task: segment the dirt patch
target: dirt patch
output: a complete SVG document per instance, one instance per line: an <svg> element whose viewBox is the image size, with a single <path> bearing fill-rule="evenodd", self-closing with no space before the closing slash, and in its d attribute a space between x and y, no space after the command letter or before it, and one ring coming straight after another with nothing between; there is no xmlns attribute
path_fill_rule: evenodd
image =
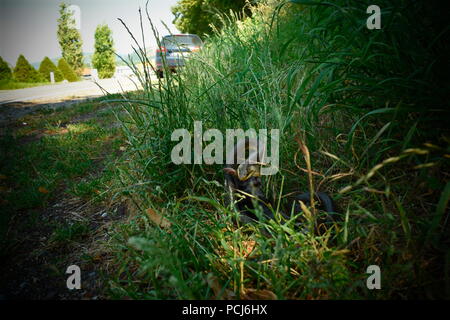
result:
<svg viewBox="0 0 450 320"><path fill-rule="evenodd" d="M42 137L62 134L66 134L70 131L67 128L68 125L80 123L85 122L98 117L99 113L105 111L110 110L114 107L106 105L92 112L79 115L73 118L69 121L60 124L58 130L51 130L37 129L30 132L24 136L17 140L20 145L21 145L40 140ZM100 122L98 123L107 128L116 128L120 126L120 123L116 121L111 121L106 123ZM9 128L13 131L25 125L15 121L8 123L10 124Z"/></svg>
<svg viewBox="0 0 450 320"><path fill-rule="evenodd" d="M104 299L106 285L102 275L110 258L104 244L109 240L109 227L127 216L127 208L126 204L96 202L92 198L82 198L71 195L67 186L63 183L52 192L50 200L44 206L14 212L6 232L6 245L2 246L0 272L0 299L36 299L40 300L57 299ZM24 144L38 140L45 136L68 134L68 124L80 123L96 118L100 112L113 107L106 105L91 112L79 114L52 130L38 127L22 138L17 139L15 143ZM80 181L88 175L92 178L101 175L106 165L105 160L112 151L111 148L102 144L103 150L96 158L89 170L82 175L75 178L75 182ZM70 265L78 265L81 270L81 290L69 290L65 284L70 275L65 272ZM14 119L8 123L13 132L22 126ZM98 121L106 126L117 125L114 121ZM49 193L44 187L40 192ZM105 144L111 143L108 139Z"/></svg>
<svg viewBox="0 0 450 320"><path fill-rule="evenodd" d="M84 98L82 99L76 99L60 101L34 102L16 102L0 105L0 128L8 126L14 121L27 115L33 113L40 111L47 110L56 110L70 107L76 104L87 102L93 100Z"/></svg>
<svg viewBox="0 0 450 320"><path fill-rule="evenodd" d="M10 226L8 236L15 240L13 246L8 249L9 254L5 258L6 263L2 268L2 296L6 299L99 299L103 297L104 285L101 275L103 259L107 259L107 253L103 252L99 242L108 240L107 230L112 221L123 218L126 214L126 207L122 204L108 208L88 203L78 198L61 197L53 201L49 206L41 211L37 209L35 213L39 215L39 222L31 226L23 226L20 221L31 212L23 212L16 215ZM78 265L81 270L82 286L81 290L69 290L66 286L67 275L66 270L69 265ZM65 241L58 240L58 226L83 225L86 229L77 240L64 239Z"/></svg>

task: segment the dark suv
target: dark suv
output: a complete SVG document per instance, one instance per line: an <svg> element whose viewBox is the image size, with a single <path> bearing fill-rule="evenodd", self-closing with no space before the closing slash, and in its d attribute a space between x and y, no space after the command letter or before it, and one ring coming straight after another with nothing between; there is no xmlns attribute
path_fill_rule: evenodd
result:
<svg viewBox="0 0 450 320"><path fill-rule="evenodd" d="M199 50L203 45L202 41L196 34L180 34L176 35L170 35L164 36L161 40L161 48L156 49L156 56L155 60L156 68L156 73L159 79L163 77L164 64L163 59L165 56L165 63L168 70L175 71L179 67L184 66L185 60L191 53Z"/></svg>

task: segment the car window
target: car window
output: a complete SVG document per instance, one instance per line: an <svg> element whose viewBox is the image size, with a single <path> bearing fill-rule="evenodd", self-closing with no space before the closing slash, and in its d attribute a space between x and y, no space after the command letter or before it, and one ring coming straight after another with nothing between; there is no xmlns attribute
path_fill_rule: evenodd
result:
<svg viewBox="0 0 450 320"><path fill-rule="evenodd" d="M166 47L168 49L181 47L185 46L186 47L198 47L202 45L202 42L198 36L192 35L175 35L173 36L168 36L163 38L162 42L162 46Z"/></svg>

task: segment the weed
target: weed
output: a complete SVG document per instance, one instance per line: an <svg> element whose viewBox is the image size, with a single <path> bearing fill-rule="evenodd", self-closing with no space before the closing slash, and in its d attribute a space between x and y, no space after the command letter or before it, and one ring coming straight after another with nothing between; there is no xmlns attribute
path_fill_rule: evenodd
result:
<svg viewBox="0 0 450 320"><path fill-rule="evenodd" d="M205 40L205 47L190 59L185 68L174 74L169 72L156 82L148 76L152 67L146 55L144 43L135 47L146 72L138 75L144 89L140 96L121 102L127 116L119 116L127 142L126 161L118 165L116 186L111 189L113 196L130 198L138 214L130 225L119 231L111 245L117 250L117 275L112 283L115 296L138 298L222 298L231 291L234 297L245 297L247 289L269 289L279 298L409 298L426 296L441 297L446 295L439 283L443 278L443 254L448 248L444 232L445 224L443 217L448 197L447 188L440 194L448 175L448 133L439 119L448 117L446 95L448 81L433 63L441 58L448 29L422 18L433 12L421 3L411 3L399 0L376 3L383 9L383 30L371 31L365 27L367 2L344 1L337 4L307 2L263 1L253 8L252 18L224 17L224 29ZM203 129L251 128L280 129L280 173L263 181L275 204L288 192L320 188L334 195L342 217L321 236L302 234L291 225L272 221L255 226L235 226L233 220L237 213L225 205L221 168L217 165L174 165L171 161L171 133L178 128L192 129L195 120L203 120ZM366 267L373 264L380 265L383 275L383 291L372 292L365 287ZM170 221L172 227L166 231L152 224L144 212L152 207ZM217 295L207 280L218 279L221 294ZM422 240L430 233L435 240L433 245ZM244 249L251 242L253 249L248 255ZM262 236L260 228L264 228L272 237Z"/></svg>

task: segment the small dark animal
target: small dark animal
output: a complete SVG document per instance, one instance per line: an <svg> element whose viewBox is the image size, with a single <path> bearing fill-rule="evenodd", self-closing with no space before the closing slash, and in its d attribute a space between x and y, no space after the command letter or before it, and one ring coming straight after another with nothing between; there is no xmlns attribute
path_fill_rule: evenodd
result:
<svg viewBox="0 0 450 320"><path fill-rule="evenodd" d="M263 218L270 219L274 219L273 209L274 207L270 200L265 195L263 191L261 178L259 175L259 164L250 164L247 160L239 164L237 160L236 149L239 144L233 150L234 163L227 164L224 169L225 183L228 195L228 204L236 201L235 205L240 215L240 221L245 224L259 220L255 212L259 210L263 213ZM294 214L298 214L302 211L299 201L302 201L306 206L310 206L310 193L306 192L288 196L288 205L283 208L280 213L286 220L290 219L290 215L292 211L292 205ZM323 192L315 192L315 201L319 205L315 207L320 210L329 213L335 212L335 208L332 200L330 196ZM316 226L321 226L332 221L332 215L328 214L324 216L320 216ZM245 141L245 151L249 148L248 137ZM306 222L304 220L297 223L299 227Z"/></svg>

